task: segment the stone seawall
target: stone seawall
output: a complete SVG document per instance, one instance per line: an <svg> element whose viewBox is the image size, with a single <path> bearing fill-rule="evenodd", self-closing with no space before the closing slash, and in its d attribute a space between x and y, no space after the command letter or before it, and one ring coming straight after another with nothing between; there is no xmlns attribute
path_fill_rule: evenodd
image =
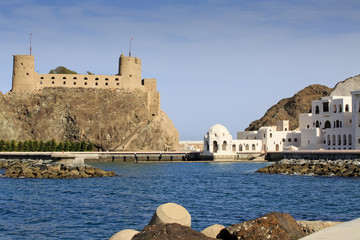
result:
<svg viewBox="0 0 360 240"><path fill-rule="evenodd" d="M360 160L317 160L294 159L290 160L282 160L266 167L257 170L257 172L268 174L279 174L302 175L310 175L329 176L352 177L360 177Z"/></svg>

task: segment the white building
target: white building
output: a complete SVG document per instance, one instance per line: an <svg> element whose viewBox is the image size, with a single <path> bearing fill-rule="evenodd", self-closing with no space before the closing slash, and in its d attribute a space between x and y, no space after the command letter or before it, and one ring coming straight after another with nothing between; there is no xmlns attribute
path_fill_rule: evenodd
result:
<svg viewBox="0 0 360 240"><path fill-rule="evenodd" d="M278 121L276 126L262 127L257 131L246 131L237 133L237 139L233 140L231 135L224 126L217 124L211 127L204 137L204 155L233 156L245 153L263 153L269 151L273 151L294 150L298 149L307 150L318 150L322 149L329 150L345 150L360 149L360 91L352 91L350 96L334 96L324 97L320 100L312 101L312 113L299 114L299 129L294 131L289 131L289 120Z"/></svg>

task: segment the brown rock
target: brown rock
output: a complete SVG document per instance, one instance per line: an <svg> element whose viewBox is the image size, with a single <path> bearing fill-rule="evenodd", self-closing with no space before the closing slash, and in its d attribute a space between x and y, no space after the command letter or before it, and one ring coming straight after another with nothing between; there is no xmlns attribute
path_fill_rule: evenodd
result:
<svg viewBox="0 0 360 240"><path fill-rule="evenodd" d="M235 240L246 239L259 240L268 239L273 240L277 239L282 240L289 240L298 239L306 235L296 222L289 214L285 213L272 212L267 214L262 217L252 220L247 221L242 223L232 225L222 230L217 237L224 240Z"/></svg>
<svg viewBox="0 0 360 240"><path fill-rule="evenodd" d="M142 231L134 236L131 240L177 240L175 239L182 240L213 240L214 238L207 237L203 234L198 232L187 226L184 226L176 223L167 224L163 225L164 224L150 225L146 226Z"/></svg>
<svg viewBox="0 0 360 240"><path fill-rule="evenodd" d="M299 125L299 114L304 113L308 113L311 109L311 104L313 100L318 100L322 98L320 97L328 96L332 90L332 89L322 85L315 84L307 87L300 91L290 98L286 98L281 100L270 108L261 119L254 121L250 123L248 128L244 130L249 131L257 130L263 126L274 126L278 120L289 120L290 129L296 129Z"/></svg>

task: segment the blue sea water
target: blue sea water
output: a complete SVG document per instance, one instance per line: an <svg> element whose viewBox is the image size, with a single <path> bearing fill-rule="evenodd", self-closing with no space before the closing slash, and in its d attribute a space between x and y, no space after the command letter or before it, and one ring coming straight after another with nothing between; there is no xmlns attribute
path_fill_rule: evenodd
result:
<svg viewBox="0 0 360 240"><path fill-rule="evenodd" d="M184 206L192 216L192 227L199 231L216 223L226 226L259 217L271 211L287 212L298 220L319 220L346 221L360 217L360 179L352 178L276 175L267 175L254 172L259 168L268 165L268 163L217 163L201 162L193 163L184 162L180 163L98 163L92 165L116 172L120 176L111 178L73 179L18 179L0 178L0 239L107 239L117 232L127 228L140 230L148 223L157 207L163 203L174 202Z"/></svg>

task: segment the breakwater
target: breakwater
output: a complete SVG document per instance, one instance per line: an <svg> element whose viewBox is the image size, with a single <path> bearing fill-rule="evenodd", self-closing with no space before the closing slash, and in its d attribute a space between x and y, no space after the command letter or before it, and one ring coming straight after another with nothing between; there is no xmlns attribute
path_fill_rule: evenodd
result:
<svg viewBox="0 0 360 240"><path fill-rule="evenodd" d="M320 159L329 160L351 160L360 159L360 150L297 150L295 151L270 152L265 153L267 154L266 155L265 159L269 161L279 161L283 159L288 159L286 160L295 159L316 160Z"/></svg>

